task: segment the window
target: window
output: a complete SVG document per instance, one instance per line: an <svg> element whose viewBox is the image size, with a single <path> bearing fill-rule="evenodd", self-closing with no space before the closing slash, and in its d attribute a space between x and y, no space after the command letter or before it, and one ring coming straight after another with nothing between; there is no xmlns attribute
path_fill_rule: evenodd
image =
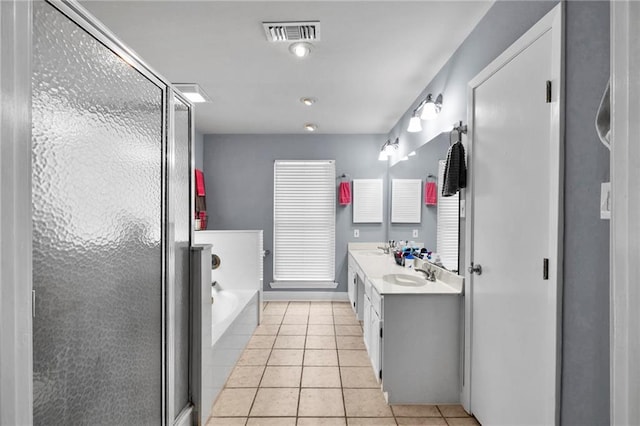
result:
<svg viewBox="0 0 640 426"><path fill-rule="evenodd" d="M443 266L451 271L458 272L459 229L459 192L452 196L446 197L442 197L442 187L444 180L445 161L440 159L438 170L438 188L437 211L437 251L440 255Z"/></svg>
<svg viewBox="0 0 640 426"><path fill-rule="evenodd" d="M276 160L274 167L274 281L271 286L275 288L301 288L336 287L335 278L335 205L336 197L335 164L334 160L312 161L300 161Z"/></svg>

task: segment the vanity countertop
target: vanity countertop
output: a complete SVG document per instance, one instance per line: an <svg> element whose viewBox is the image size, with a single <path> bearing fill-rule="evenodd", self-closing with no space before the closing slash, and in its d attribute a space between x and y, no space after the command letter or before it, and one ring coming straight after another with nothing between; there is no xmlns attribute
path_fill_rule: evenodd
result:
<svg viewBox="0 0 640 426"><path fill-rule="evenodd" d="M436 273L436 282L425 280L425 274L398 265L391 254L385 254L379 247L384 243L350 243L348 249L349 253L362 271L381 295L390 294L436 294L449 295L462 294L463 282L464 278L427 262L416 260L419 268L424 269L433 269ZM425 285L408 286L395 284L385 281L382 277L389 274L407 275L424 281Z"/></svg>

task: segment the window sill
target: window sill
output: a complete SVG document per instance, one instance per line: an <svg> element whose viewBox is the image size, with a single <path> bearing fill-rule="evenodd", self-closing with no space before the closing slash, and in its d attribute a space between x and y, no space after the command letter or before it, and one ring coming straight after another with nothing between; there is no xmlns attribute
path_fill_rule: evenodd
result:
<svg viewBox="0 0 640 426"><path fill-rule="evenodd" d="M299 289L303 290L318 289L333 289L337 288L339 283L335 282L307 282L303 281L299 282L293 281L278 281L270 283L270 287L274 289Z"/></svg>

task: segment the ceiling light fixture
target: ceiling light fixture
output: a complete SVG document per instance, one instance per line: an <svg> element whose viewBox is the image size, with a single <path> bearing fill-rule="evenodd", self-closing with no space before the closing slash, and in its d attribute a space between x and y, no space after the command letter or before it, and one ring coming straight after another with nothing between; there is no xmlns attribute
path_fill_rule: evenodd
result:
<svg viewBox="0 0 640 426"><path fill-rule="evenodd" d="M421 118L417 115L417 111L414 110L413 116L411 118L408 126L407 131L413 133L422 131Z"/></svg>
<svg viewBox="0 0 640 426"><path fill-rule="evenodd" d="M211 102L211 99L197 83L174 83L173 85L175 89L181 93L190 101L194 103L200 103Z"/></svg>
<svg viewBox="0 0 640 426"><path fill-rule="evenodd" d="M315 98L311 97L302 97L301 99L300 97L300 102L307 106L309 106L313 105L317 101Z"/></svg>
<svg viewBox="0 0 640 426"><path fill-rule="evenodd" d="M290 52L294 55L299 58L303 58L308 56L310 53L312 45L310 43L304 42L298 42L291 44L289 47Z"/></svg>
<svg viewBox="0 0 640 426"><path fill-rule="evenodd" d="M316 124L310 123L306 123L303 127L306 131L311 132L312 132L316 131L318 127Z"/></svg>

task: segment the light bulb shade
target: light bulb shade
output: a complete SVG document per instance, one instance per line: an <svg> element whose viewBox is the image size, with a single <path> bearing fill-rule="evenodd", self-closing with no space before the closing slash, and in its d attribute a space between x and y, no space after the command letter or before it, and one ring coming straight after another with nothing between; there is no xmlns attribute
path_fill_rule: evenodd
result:
<svg viewBox="0 0 640 426"><path fill-rule="evenodd" d="M387 161L388 157L386 153L383 151L381 151L378 158L379 161Z"/></svg>
<svg viewBox="0 0 640 426"><path fill-rule="evenodd" d="M394 153L395 149L396 149L394 145L390 145L390 144L385 146L384 151L385 155L390 156L392 156Z"/></svg>
<svg viewBox="0 0 640 426"><path fill-rule="evenodd" d="M438 108L434 102L430 101L425 104L422 109L421 117L420 118L424 120L431 120L436 118L438 113Z"/></svg>
<svg viewBox="0 0 640 426"><path fill-rule="evenodd" d="M416 116L413 116L410 120L407 130L409 132L418 132L422 131L421 121L420 117Z"/></svg>
<svg viewBox="0 0 640 426"><path fill-rule="evenodd" d="M408 156L405 156L401 158L400 161L406 161L408 160Z"/></svg>

